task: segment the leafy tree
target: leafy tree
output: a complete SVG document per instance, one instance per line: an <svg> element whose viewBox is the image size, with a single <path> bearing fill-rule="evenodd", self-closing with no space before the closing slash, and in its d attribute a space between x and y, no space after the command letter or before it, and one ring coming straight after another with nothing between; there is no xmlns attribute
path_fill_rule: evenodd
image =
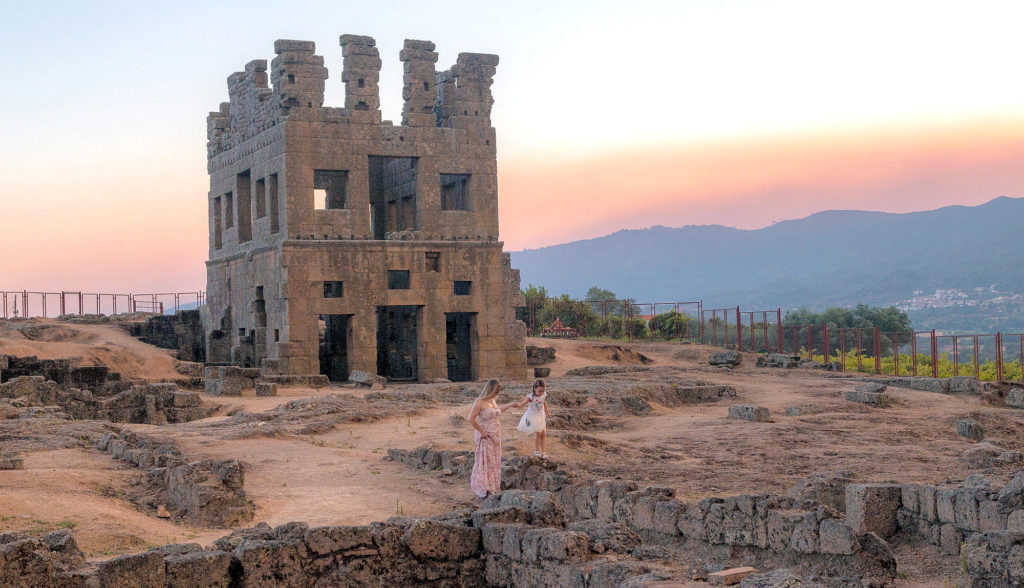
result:
<svg viewBox="0 0 1024 588"><path fill-rule="evenodd" d="M650 322L650 326L652 333L665 338L686 338L689 334L689 325L691 318L674 310L672 311L658 314L653 317Z"/></svg>

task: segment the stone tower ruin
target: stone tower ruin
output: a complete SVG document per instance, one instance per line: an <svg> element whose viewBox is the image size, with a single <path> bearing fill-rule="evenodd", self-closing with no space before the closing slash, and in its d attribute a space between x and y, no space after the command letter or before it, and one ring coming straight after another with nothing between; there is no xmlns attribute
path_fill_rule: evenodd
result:
<svg viewBox="0 0 1024 588"><path fill-rule="evenodd" d="M497 55L460 53L454 66L437 73L435 43L407 39L400 54L404 69L402 125L381 120L378 86L381 60L372 37L342 34L344 108L323 106L328 69L310 41L276 40L269 72L265 60L255 60L227 79L230 100L208 115L209 247L207 298L208 362L262 368L271 374L325 374L333 381L344 381L354 369L401 381L470 380L493 377L525 379L524 325L515 318L515 307L524 304L518 277L499 241L495 133L490 120L492 79L498 63Z"/></svg>

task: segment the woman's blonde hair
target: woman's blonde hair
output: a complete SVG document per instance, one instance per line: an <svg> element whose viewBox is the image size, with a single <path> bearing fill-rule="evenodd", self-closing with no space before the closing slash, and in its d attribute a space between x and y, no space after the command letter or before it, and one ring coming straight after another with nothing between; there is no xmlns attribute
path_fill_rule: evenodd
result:
<svg viewBox="0 0 1024 588"><path fill-rule="evenodd" d="M497 396L501 389L501 386L498 380L494 379L489 379L486 383L477 399L489 399Z"/></svg>

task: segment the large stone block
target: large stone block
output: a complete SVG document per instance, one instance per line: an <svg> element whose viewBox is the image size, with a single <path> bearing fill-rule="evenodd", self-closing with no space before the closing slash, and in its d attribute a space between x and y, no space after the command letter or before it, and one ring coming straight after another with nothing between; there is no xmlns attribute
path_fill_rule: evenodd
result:
<svg viewBox="0 0 1024 588"><path fill-rule="evenodd" d="M980 441L984 439L985 433L984 427L979 423L972 419L958 419L957 424L957 434L968 439L976 441Z"/></svg>
<svg viewBox="0 0 1024 588"><path fill-rule="evenodd" d="M120 556L100 563L97 573L101 586L116 586L120 588L164 588L166 584L164 558L161 553L154 551L148 551L140 554Z"/></svg>
<svg viewBox="0 0 1024 588"><path fill-rule="evenodd" d="M417 521L410 525L404 534L404 542L412 554L419 557L437 560L457 560L469 557L479 552L481 548L481 532L478 528L452 524L444 522L427 519Z"/></svg>
<svg viewBox="0 0 1024 588"><path fill-rule="evenodd" d="M771 418L769 409L761 406L739 405L731 405L728 410L728 418L760 422L771 422Z"/></svg>
<svg viewBox="0 0 1024 588"><path fill-rule="evenodd" d="M199 587L226 588L231 585L231 577L229 571L231 558L228 553L217 550L204 550L184 554L167 556L164 560L167 588L195 588Z"/></svg>
<svg viewBox="0 0 1024 588"><path fill-rule="evenodd" d="M883 538L888 538L895 534L897 530L896 514L901 505L902 488L895 484L849 484L846 490L846 507L847 523L857 535L873 532Z"/></svg>

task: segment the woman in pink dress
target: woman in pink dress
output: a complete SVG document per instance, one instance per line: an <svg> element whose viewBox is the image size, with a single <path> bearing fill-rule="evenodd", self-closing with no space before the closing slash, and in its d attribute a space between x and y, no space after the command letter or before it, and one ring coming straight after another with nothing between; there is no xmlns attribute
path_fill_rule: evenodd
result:
<svg viewBox="0 0 1024 588"><path fill-rule="evenodd" d="M526 403L510 403L498 406L495 399L503 388L497 380L491 379L485 385L481 393L474 402L469 417L469 422L476 431L474 437L476 445L474 466L471 477L471 488L480 498L501 491L501 464L502 454L499 415L510 407L522 407Z"/></svg>

